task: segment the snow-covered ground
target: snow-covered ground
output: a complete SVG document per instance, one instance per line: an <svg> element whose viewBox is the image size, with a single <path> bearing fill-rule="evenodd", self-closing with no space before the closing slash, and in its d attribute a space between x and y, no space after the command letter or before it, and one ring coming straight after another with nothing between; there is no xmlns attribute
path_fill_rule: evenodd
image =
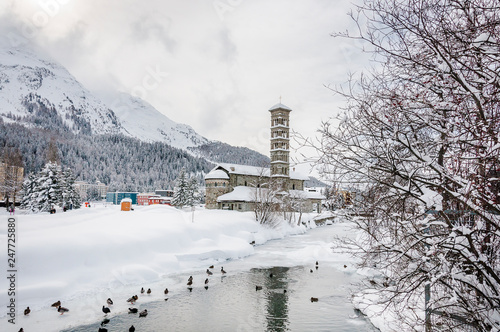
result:
<svg viewBox="0 0 500 332"><path fill-rule="evenodd" d="M136 207L134 211L122 212L117 205L98 205L87 208L51 215L46 213L31 215L17 214L16 266L17 270L16 301L17 314L15 327L8 323L7 309L9 281L5 278L1 278L0 309L0 331L18 331L21 326L27 331L54 331L95 321L97 317L102 316L101 308L108 297L123 300L137 293L138 287L146 284L159 290L174 274L198 272L210 265L251 255L255 249L250 243L262 244L269 240L306 232L306 226L294 227L286 225L277 229L269 229L256 223L252 213L198 209L194 213L165 206ZM1 211L0 242L3 249L1 265L5 274L7 270L7 213ZM62 300L63 305L71 311L61 316L50 305L58 300ZM115 301L113 312L126 312L128 307L126 301ZM163 294L156 293L140 301L154 301L162 298ZM33 313L24 317L23 311L28 305ZM177 287L185 287L184 282Z"/></svg>

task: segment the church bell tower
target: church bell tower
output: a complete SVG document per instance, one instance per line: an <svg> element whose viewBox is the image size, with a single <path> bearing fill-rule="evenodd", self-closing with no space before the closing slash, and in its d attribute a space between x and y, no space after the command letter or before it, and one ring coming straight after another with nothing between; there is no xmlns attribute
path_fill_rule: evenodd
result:
<svg viewBox="0 0 500 332"><path fill-rule="evenodd" d="M288 180L290 175L289 172L290 165L289 158L289 142L290 138L289 133L290 129L289 124L289 114L292 110L288 107L280 103L270 108L269 111L271 114L271 127L270 150L271 165L270 169L271 177L279 178L283 178L284 181Z"/></svg>

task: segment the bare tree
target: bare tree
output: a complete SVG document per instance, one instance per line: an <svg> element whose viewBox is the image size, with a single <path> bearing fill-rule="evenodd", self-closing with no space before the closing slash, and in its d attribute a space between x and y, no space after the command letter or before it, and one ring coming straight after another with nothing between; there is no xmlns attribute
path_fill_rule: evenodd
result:
<svg viewBox="0 0 500 332"><path fill-rule="evenodd" d="M261 171L259 175L250 182L250 187L252 187L252 193L253 209L256 219L260 224L264 224L273 227L278 223L278 216L280 209L280 201L278 197L281 187L279 182L268 174L269 169L261 166Z"/></svg>
<svg viewBox="0 0 500 332"><path fill-rule="evenodd" d="M498 183L500 160L500 3L496 0L367 0L352 16L359 28L357 35L339 34L334 36L360 39L372 46L376 66L372 72L351 80L348 89L334 89L349 101L335 128L333 121L325 122L321 129L322 138L318 148L322 151L321 163L334 166L324 168L335 171L335 177L359 185L363 190L363 202L373 213L373 217L355 220L365 235L364 241L358 242L364 266L375 265L385 273L389 280L379 283L381 301L398 314L403 330L416 330L415 326L431 327L430 313L442 324L441 330L455 331L467 323L479 331L500 330L500 217ZM425 299L426 315L410 314Z"/></svg>
<svg viewBox="0 0 500 332"><path fill-rule="evenodd" d="M6 202L6 207L9 208L10 204L15 205L19 192L22 188L24 172L22 156L18 149L10 148L6 147L3 151L2 157L0 160L1 164L0 167L2 171L0 173L0 190L2 193Z"/></svg>

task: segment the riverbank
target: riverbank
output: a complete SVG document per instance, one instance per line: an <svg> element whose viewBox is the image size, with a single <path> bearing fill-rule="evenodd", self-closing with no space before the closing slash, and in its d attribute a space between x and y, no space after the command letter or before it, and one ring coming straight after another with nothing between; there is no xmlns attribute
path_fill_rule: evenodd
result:
<svg viewBox="0 0 500 332"><path fill-rule="evenodd" d="M0 311L0 328L4 331L18 331L22 326L27 331L34 330L55 331L92 322L102 315L101 308L108 297L119 299L127 298L136 293L139 285L162 285L173 274L197 271L210 265L249 256L254 253L254 246L250 243L262 244L270 240L306 232L306 227L283 224L280 228L270 229L256 223L252 213L198 209L194 213L182 211L166 206L138 207L135 211L123 212L116 206L100 206L54 214L16 215L16 256L17 260L16 311L16 325L9 324L6 305L2 305ZM49 305L59 300L71 311L61 316ZM127 302L121 301L113 306L115 312L127 312ZM1 223L0 234L1 239L7 239L7 223ZM0 294L0 303L5 304L10 300L5 291ZM148 301L158 300L162 295L157 293L143 300ZM4 271L8 270L6 253L1 263ZM7 280L3 278L0 288L8 289ZM27 317L22 314L28 305L32 311ZM315 215L302 216L306 222ZM4 214L2 218L7 220L9 216Z"/></svg>

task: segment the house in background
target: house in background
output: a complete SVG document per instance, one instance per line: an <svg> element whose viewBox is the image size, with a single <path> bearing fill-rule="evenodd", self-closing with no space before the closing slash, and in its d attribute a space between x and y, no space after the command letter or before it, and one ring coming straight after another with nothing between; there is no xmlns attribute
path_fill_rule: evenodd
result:
<svg viewBox="0 0 500 332"><path fill-rule="evenodd" d="M167 190L162 189L159 189L155 190L155 195L158 195L162 197L173 197L174 195L174 191L172 190L167 189Z"/></svg>
<svg viewBox="0 0 500 332"><path fill-rule="evenodd" d="M77 191L82 199L82 200L86 200L89 199L89 193L94 192L95 192L96 195L102 199L106 198L107 193L108 189L108 186L98 181L97 180L95 184L88 183L84 181L75 181L75 182L74 186Z"/></svg>
<svg viewBox="0 0 500 332"><path fill-rule="evenodd" d="M108 192L106 196L106 202L111 203L117 205L125 198L130 198L132 202L131 204L136 205L138 201L137 200L139 193L137 192Z"/></svg>
<svg viewBox="0 0 500 332"><path fill-rule="evenodd" d="M160 194L146 193L141 193L137 195L137 204L140 205L145 206L159 204L167 205L171 205L171 201L173 196L173 191L171 197L164 196L158 195ZM155 191L158 192L166 192L164 191Z"/></svg>
<svg viewBox="0 0 500 332"><path fill-rule="evenodd" d="M152 193L141 193L137 195L137 205L138 205L142 206L149 205L149 198L154 197L159 197L159 195L156 195Z"/></svg>
<svg viewBox="0 0 500 332"><path fill-rule="evenodd" d="M280 184L280 196L292 198L297 201L301 201L303 212L321 211L321 202L324 196L317 192L304 192L304 182L309 178L290 169L289 156L289 113L293 110L280 103L270 108L271 118L271 131L270 148L271 164L270 168L220 163L205 176L206 209L225 209L243 211L251 211L258 198L257 189L267 191L265 187L269 180Z"/></svg>

